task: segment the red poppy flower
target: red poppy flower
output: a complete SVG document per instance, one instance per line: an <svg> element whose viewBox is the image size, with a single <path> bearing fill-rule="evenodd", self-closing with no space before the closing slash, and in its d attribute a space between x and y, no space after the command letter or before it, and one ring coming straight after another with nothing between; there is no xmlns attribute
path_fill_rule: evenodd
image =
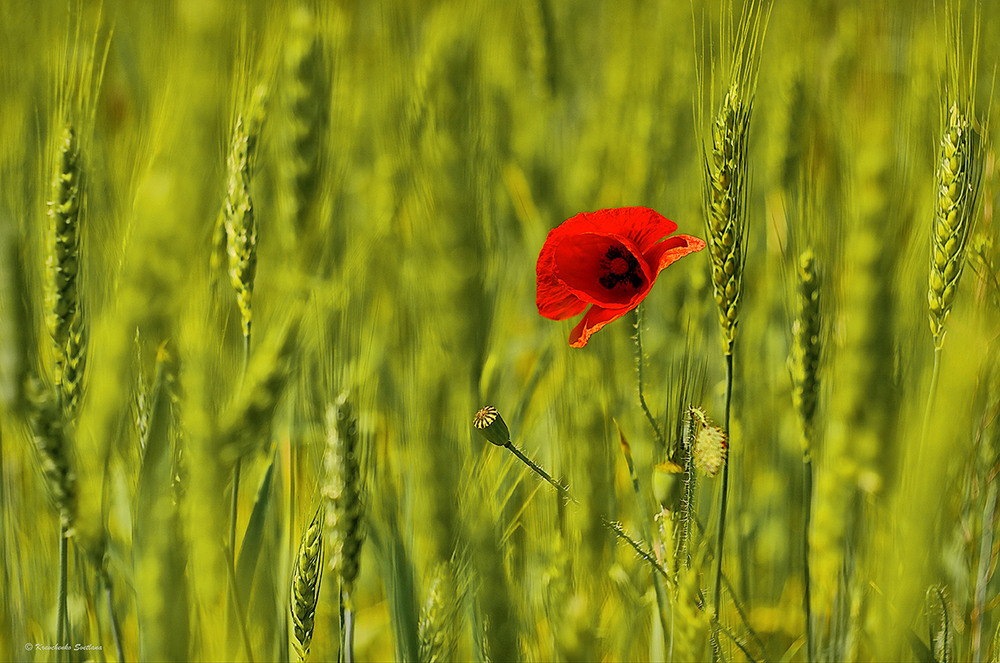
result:
<svg viewBox="0 0 1000 663"><path fill-rule="evenodd" d="M550 231L541 250L536 267L537 281L536 303L540 314L548 319L561 320L577 315L592 305L570 335L569 342L572 347L584 347L593 333L635 308L647 295L660 271L681 257L705 248L705 241L685 234L668 237L677 229L677 225L651 209L643 207L625 207L578 214Z"/></svg>

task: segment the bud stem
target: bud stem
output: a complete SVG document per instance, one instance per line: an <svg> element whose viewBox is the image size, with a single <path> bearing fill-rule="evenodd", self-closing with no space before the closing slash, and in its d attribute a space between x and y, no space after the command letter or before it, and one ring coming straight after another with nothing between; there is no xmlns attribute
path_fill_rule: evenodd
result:
<svg viewBox="0 0 1000 663"><path fill-rule="evenodd" d="M565 486L553 478L543 469L531 460L516 447L509 442L504 446L532 470L561 493L565 499L574 503L579 503L569 492Z"/></svg>

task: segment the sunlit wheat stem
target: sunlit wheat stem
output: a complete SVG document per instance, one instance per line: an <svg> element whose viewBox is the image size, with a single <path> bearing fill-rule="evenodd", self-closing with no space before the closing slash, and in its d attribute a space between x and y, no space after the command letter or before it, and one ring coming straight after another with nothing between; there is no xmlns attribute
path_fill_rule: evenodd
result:
<svg viewBox="0 0 1000 663"><path fill-rule="evenodd" d="M354 626L355 618L353 609L350 606L342 590L341 595L341 603L343 607L342 620L343 620L342 637L342 649L343 663L354 663Z"/></svg>
<svg viewBox="0 0 1000 663"><path fill-rule="evenodd" d="M730 417L733 377L733 365L732 342L730 342L729 349L725 356L726 362L726 387L724 428L727 437L730 441L730 446L726 461L723 465L719 522L717 534L715 579L714 592L714 606L715 614L718 615L720 602L723 550L725 536L728 495L728 483L731 454Z"/></svg>
<svg viewBox="0 0 1000 663"><path fill-rule="evenodd" d="M705 160L705 194L707 235L712 268L712 281L726 348L726 395L725 434L730 437L730 414L733 374L733 353L741 298L743 269L746 252L747 188L747 140L752 102L737 81L730 87L712 127L711 149ZM714 601L714 612L719 615L720 579L727 515L729 471L728 459L723 468L719 522L717 535Z"/></svg>
<svg viewBox="0 0 1000 663"><path fill-rule="evenodd" d="M59 535L59 577L57 593L57 642L62 643L66 632L67 622L68 565L68 535L66 525L61 525Z"/></svg>

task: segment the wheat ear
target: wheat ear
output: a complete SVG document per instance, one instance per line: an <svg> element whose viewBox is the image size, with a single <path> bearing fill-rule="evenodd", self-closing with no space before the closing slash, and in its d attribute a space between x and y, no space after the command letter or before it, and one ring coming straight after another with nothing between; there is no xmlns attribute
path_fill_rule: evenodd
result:
<svg viewBox="0 0 1000 663"><path fill-rule="evenodd" d="M712 267L712 282L727 350L731 351L735 337L738 320L745 252L747 177L747 140L752 100L746 99L738 83L733 83L712 126L712 146L705 159L705 178L706 230Z"/></svg>
<svg viewBox="0 0 1000 663"><path fill-rule="evenodd" d="M937 196L931 238L928 299L930 324L936 349L942 347L945 334L945 323L952 307L956 290L964 268L965 256L979 196L983 163L982 140L966 113L954 102L950 107L940 146L939 160L936 174Z"/></svg>
<svg viewBox="0 0 1000 663"><path fill-rule="evenodd" d="M29 421L42 469L48 486L61 517L62 524L67 534L71 533L76 511L76 484L70 456L69 426L63 410L59 404L56 391L36 378L28 378L26 386Z"/></svg>
<svg viewBox="0 0 1000 663"><path fill-rule="evenodd" d="M704 157L704 203L713 287L725 343L726 385L724 431L729 437L734 368L734 346L739 315L746 247L747 204L749 183L747 154L749 127L756 85L760 52L770 12L770 3L762 0L751 0L743 9L735 38L725 45L731 49L730 76L729 87L711 127L711 146ZM722 480L715 563L714 611L717 618L721 594L723 553L727 515L730 463L728 457L722 464ZM717 632L713 632L713 642L717 643Z"/></svg>
<svg viewBox="0 0 1000 663"><path fill-rule="evenodd" d="M296 559L291 581L290 614L292 625L292 643L300 661L304 661L308 655L315 625L315 615L322 579L324 559L323 533L324 511L321 506L316 511L311 521L304 530Z"/></svg>
<svg viewBox="0 0 1000 663"><path fill-rule="evenodd" d="M811 249L807 249L800 257L798 273L797 318L793 325L793 339L791 361L793 403L799 418L802 440L805 492L803 536L803 573L804 587L803 606L806 623L806 646L809 660L813 660L814 646L812 627L810 555L809 535L812 517L813 481L812 449L814 437L814 422L819 390L819 371L821 344L821 327L819 277L815 257Z"/></svg>
<svg viewBox="0 0 1000 663"><path fill-rule="evenodd" d="M797 316L793 326L792 354L790 359L793 388L793 404L799 417L804 447L808 455L813 437L814 417L818 399L820 351L820 315L819 278L815 256L810 248L801 254L798 269Z"/></svg>
<svg viewBox="0 0 1000 663"><path fill-rule="evenodd" d="M56 379L62 404L71 420L75 415L82 387L82 379L85 362L85 327L79 299L78 282L80 259L80 214L83 192L79 141L72 126L65 126L58 145L57 171L53 184L52 200L49 205L50 237L47 259L47 324L54 344Z"/></svg>
<svg viewBox="0 0 1000 663"><path fill-rule="evenodd" d="M435 570L432 583L421 613L418 632L420 660L425 663L441 663L454 660L457 637L454 627L460 603L456 600L452 578L449 574L451 564L439 564Z"/></svg>
<svg viewBox="0 0 1000 663"><path fill-rule="evenodd" d="M227 159L228 173L227 190L223 213L230 282L235 292L240 313L244 339L249 344L252 320L252 297L256 273L257 255L257 228L253 203L250 190L253 150L257 139L247 131L242 115L237 119L230 152Z"/></svg>
<svg viewBox="0 0 1000 663"><path fill-rule="evenodd" d="M327 447L324 459L327 483L323 493L326 500L326 530L328 538L327 546L330 554L330 565L339 580L343 621L342 638L345 663L353 663L354 657L353 645L354 615L353 588L359 572L360 555L365 536L363 527L364 511L360 437L356 415L346 394L342 394L327 410Z"/></svg>
<svg viewBox="0 0 1000 663"><path fill-rule="evenodd" d="M364 511L360 457L360 438L357 419L352 406L346 394L342 394L327 410L327 449L324 461L327 480L325 494L327 501L326 517L329 540L330 564L337 574L346 596L350 597L359 569L360 550L364 540L362 524Z"/></svg>
<svg viewBox="0 0 1000 663"><path fill-rule="evenodd" d="M315 18L306 7L298 7L291 15L291 38L285 51L282 101L283 119L278 134L281 145L281 158L279 162L280 201L283 217L288 220L298 233L302 233L306 227L315 202L320 160L320 149L324 136L328 112L328 76L322 38L314 28Z"/></svg>
<svg viewBox="0 0 1000 663"><path fill-rule="evenodd" d="M70 327L77 312L79 303L77 285L79 261L79 217L82 198L81 180L82 176L77 135L72 126L66 126L59 141L57 171L53 185L53 198L49 205L48 212L51 233L47 261L48 286L47 291L47 325L56 348L63 348L67 342Z"/></svg>

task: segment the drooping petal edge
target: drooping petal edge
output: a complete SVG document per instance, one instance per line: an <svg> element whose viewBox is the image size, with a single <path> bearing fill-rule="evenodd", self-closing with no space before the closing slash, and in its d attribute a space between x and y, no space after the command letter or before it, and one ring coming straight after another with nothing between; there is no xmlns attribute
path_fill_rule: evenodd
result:
<svg viewBox="0 0 1000 663"><path fill-rule="evenodd" d="M608 309L593 305L586 313L579 323L573 329L569 337L569 343L571 347L580 348L586 345L591 335L607 324L623 316L631 309Z"/></svg>
<svg viewBox="0 0 1000 663"><path fill-rule="evenodd" d="M665 239L652 247L644 256L655 276L672 263L685 256L703 249L707 245L704 241L696 237L685 235L677 235Z"/></svg>

